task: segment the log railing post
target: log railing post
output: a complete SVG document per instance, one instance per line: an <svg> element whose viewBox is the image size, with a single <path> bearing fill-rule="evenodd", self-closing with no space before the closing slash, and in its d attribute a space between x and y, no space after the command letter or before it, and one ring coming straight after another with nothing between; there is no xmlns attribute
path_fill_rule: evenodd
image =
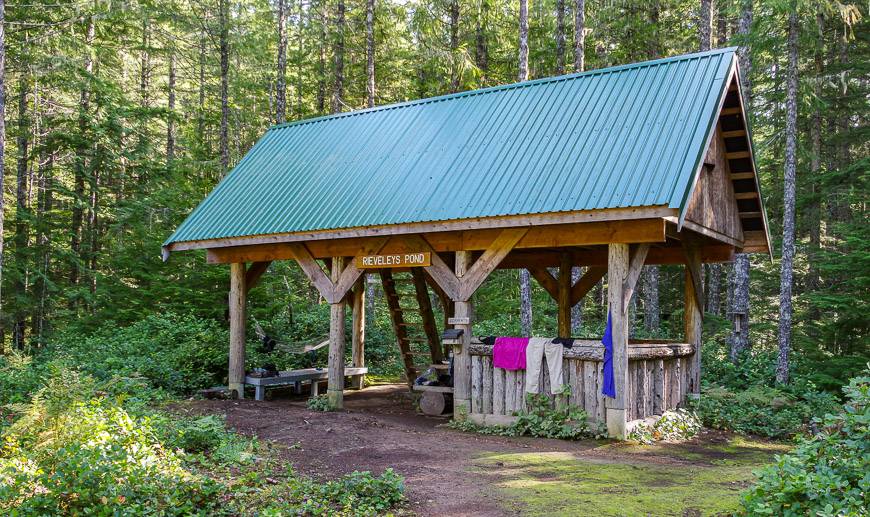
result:
<svg viewBox="0 0 870 517"><path fill-rule="evenodd" d="M366 298L366 276L364 273L357 282L352 292L352 365L355 367L365 367L365 348ZM354 389L362 389L364 386L364 375L359 375L351 378L351 384Z"/></svg>
<svg viewBox="0 0 870 517"><path fill-rule="evenodd" d="M471 323L472 313L472 305L470 300L454 302L454 315L455 319L468 318L469 324L456 324L455 328L463 330L460 346L454 348L453 366L454 384L454 419L463 419L471 410L471 362L469 349L472 335L472 327ZM460 281L470 268L472 261L471 253L467 251L456 251L455 274Z"/></svg>
<svg viewBox="0 0 870 517"><path fill-rule="evenodd" d="M332 408L339 409L343 408L345 332L345 300L343 296L333 300L330 306L330 338L328 360L328 396L329 404ZM341 257L334 257L331 262L331 279L333 284L337 284L344 269L345 259Z"/></svg>
<svg viewBox="0 0 870 517"><path fill-rule="evenodd" d="M701 263L699 254L695 248L687 248L686 253L685 296L684 321L686 342L694 346L695 351L692 356L688 358L689 370L687 377L688 384L687 391L688 397L697 399L700 395L701 349L703 318L702 308L703 302L703 292L699 292Z"/></svg>
<svg viewBox="0 0 870 517"><path fill-rule="evenodd" d="M230 392L240 399L244 398L245 374L245 334L246 312L246 293L247 289L245 283L246 268L245 263L232 263L230 267L229 323L230 327L230 339L228 385Z"/></svg>
<svg viewBox="0 0 870 517"><path fill-rule="evenodd" d="M616 398L606 398L606 419L608 434L612 437L625 440L626 432L627 415L626 396L629 388L628 365L628 321L624 297L624 282L627 277L629 265L629 244L613 243L608 245L608 304L611 321L613 352L613 370L616 393Z"/></svg>

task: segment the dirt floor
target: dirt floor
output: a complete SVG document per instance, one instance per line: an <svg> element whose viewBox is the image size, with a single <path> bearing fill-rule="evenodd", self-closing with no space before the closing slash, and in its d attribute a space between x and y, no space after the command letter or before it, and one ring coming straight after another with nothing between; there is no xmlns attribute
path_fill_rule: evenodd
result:
<svg viewBox="0 0 870 517"><path fill-rule="evenodd" d="M192 412L225 414L228 424L237 431L288 446L284 453L297 471L322 478L364 469L377 474L390 467L405 477L411 510L422 515L476 516L481 515L633 515L631 500L646 515L701 515L724 513L736 508L738 492L749 483L751 469L769 461L776 449L752 443L739 444L731 437L718 434L708 435L684 445L642 446L593 441L572 442L542 439L493 437L460 432L442 427L448 420L417 415L406 387L399 385L382 385L345 393L345 412L325 413L307 410L305 396L292 397L282 394L269 401L204 400L191 402ZM644 502L653 493L662 498Z"/></svg>

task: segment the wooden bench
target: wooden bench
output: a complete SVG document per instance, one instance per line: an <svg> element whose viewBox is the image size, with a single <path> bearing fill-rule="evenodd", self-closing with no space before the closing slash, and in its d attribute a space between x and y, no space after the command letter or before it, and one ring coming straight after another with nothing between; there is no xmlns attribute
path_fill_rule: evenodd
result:
<svg viewBox="0 0 870 517"><path fill-rule="evenodd" d="M319 393L319 382L327 380L329 371L325 368L309 368L295 370L281 371L278 376L270 377L256 377L246 376L245 383L255 387L255 400L260 401L264 400L266 388L293 385L295 393L301 393L301 384L305 381L311 381L311 386L312 396L317 396ZM364 375L368 372L367 367L345 367L344 371L345 377L350 377Z"/></svg>

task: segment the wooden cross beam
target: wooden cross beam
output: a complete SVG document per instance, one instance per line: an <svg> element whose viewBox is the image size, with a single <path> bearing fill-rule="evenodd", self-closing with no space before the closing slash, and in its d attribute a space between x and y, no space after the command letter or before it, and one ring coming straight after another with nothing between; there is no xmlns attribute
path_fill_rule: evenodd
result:
<svg viewBox="0 0 870 517"><path fill-rule="evenodd" d="M624 302L623 307L627 308L633 294L648 252L650 248L650 244L640 244L632 251L626 276L623 284Z"/></svg>
<svg viewBox="0 0 870 517"><path fill-rule="evenodd" d="M308 278L327 302L331 304L338 303L344 299L347 294L363 273L356 265L352 259L341 269L336 281L331 280L310 253L305 244L301 243L292 243L291 247L293 255ZM384 237L365 244L360 251L360 255L376 254L385 246L389 238Z"/></svg>
<svg viewBox="0 0 870 517"><path fill-rule="evenodd" d="M246 272L245 279L245 285L246 291L249 291L256 286L262 276L267 270L271 263L271 261L264 261L262 262L255 262L250 265Z"/></svg>
<svg viewBox="0 0 870 517"><path fill-rule="evenodd" d="M683 241L683 249L686 259L685 265L688 275L691 279L692 286L695 294L693 297L702 316L704 312L704 304L705 296L701 274L701 258L699 248L695 243Z"/></svg>
<svg viewBox="0 0 870 517"><path fill-rule="evenodd" d="M571 287L569 300L572 307L578 303L603 277L607 271L607 267L601 266L591 266L586 271ZM548 293L554 300L558 300L558 280L545 268L533 268L529 270L531 274Z"/></svg>

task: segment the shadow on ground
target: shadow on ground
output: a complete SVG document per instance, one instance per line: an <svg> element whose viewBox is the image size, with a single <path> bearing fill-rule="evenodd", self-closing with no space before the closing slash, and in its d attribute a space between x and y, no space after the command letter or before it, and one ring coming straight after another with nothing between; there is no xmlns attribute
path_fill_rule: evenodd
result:
<svg viewBox="0 0 870 517"><path fill-rule="evenodd" d="M270 401L193 401L178 411L225 414L228 424L240 432L277 443L283 456L297 471L324 479L361 469L378 474L390 466L405 477L411 510L421 514L466 515L616 515L705 515L728 514L738 508L740 491L750 484L752 470L772 460L773 454L786 450L782 445L751 441L720 433L707 434L689 443L646 446L592 440L575 442L541 439L494 437L454 431L442 426L448 420L417 415L406 387L399 385L380 385L358 392L345 392L346 411L323 413L307 410L304 397L280 398Z"/></svg>

